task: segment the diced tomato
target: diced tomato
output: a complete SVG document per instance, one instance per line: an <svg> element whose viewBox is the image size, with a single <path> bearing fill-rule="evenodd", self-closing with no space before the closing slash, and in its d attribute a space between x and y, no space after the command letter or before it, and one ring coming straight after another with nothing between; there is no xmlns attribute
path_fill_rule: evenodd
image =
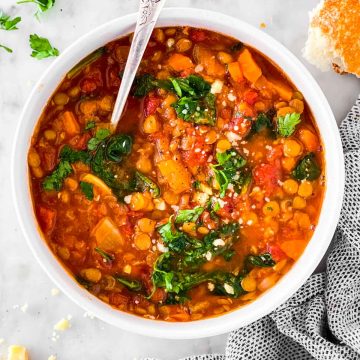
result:
<svg viewBox="0 0 360 360"><path fill-rule="evenodd" d="M53 229L55 225L56 219L56 212L55 210L46 208L47 207L40 206L38 212L40 226L45 233L50 233Z"/></svg>
<svg viewBox="0 0 360 360"><path fill-rule="evenodd" d="M224 197L222 200L225 202L217 212L218 215L223 218L230 219L232 218L232 214L234 210L234 206L232 198L228 197Z"/></svg>
<svg viewBox="0 0 360 360"><path fill-rule="evenodd" d="M92 136L88 133L86 133L84 134L75 136L69 140L69 145L75 149L78 150L85 150L88 142L91 137Z"/></svg>
<svg viewBox="0 0 360 360"><path fill-rule="evenodd" d="M265 191L266 195L272 194L277 187L279 187L278 181L280 180L281 174L280 169L276 166L268 164L263 163L256 166L253 170L253 178L256 184Z"/></svg>
<svg viewBox="0 0 360 360"><path fill-rule="evenodd" d="M209 229L215 229L217 226L217 222L212 219L210 213L208 211L204 211L201 216L201 221L205 227L206 226Z"/></svg>
<svg viewBox="0 0 360 360"><path fill-rule="evenodd" d="M164 289L161 288L157 288L154 293L152 297L151 296L151 301L155 303L162 303L166 300L167 294Z"/></svg>
<svg viewBox="0 0 360 360"><path fill-rule="evenodd" d="M244 94L243 98L245 102L249 104L249 105L253 105L257 100L259 95L256 91L252 90L247 90Z"/></svg>
<svg viewBox="0 0 360 360"><path fill-rule="evenodd" d="M46 146L46 147L41 153L42 164L45 171L51 171L55 168L56 162L56 149L51 146Z"/></svg>
<svg viewBox="0 0 360 360"><path fill-rule="evenodd" d="M220 112L220 117L224 119L229 120L231 118L232 114L232 112L230 108L223 108Z"/></svg>
<svg viewBox="0 0 360 360"><path fill-rule="evenodd" d="M120 230L123 235L127 238L131 238L132 235L134 230L133 227L129 221L124 225L120 226Z"/></svg>
<svg viewBox="0 0 360 360"><path fill-rule="evenodd" d="M207 39L207 36L204 30L198 29L192 29L190 35L191 40L195 42L201 42Z"/></svg>
<svg viewBox="0 0 360 360"><path fill-rule="evenodd" d="M96 90L97 86L95 82L95 81L87 79L86 79L82 81L80 86L82 91L83 92L88 93L92 92Z"/></svg>
<svg viewBox="0 0 360 360"><path fill-rule="evenodd" d="M112 292L109 296L109 302L111 305L120 306L127 306L130 300L126 295L120 293L116 293Z"/></svg>
<svg viewBox="0 0 360 360"><path fill-rule="evenodd" d="M269 163L273 163L278 159L280 159L283 155L283 146L281 145L277 145L279 146L272 146L267 152L266 157L269 162Z"/></svg>
<svg viewBox="0 0 360 360"><path fill-rule="evenodd" d="M98 69L94 69L88 74L86 76L81 82L80 87L83 92L87 93L95 91L97 88L103 86L102 74L100 70Z"/></svg>
<svg viewBox="0 0 360 360"><path fill-rule="evenodd" d="M150 115L151 115L155 114L157 109L160 105L161 101L161 99L156 97L153 95L147 95L144 100L144 112L146 117Z"/></svg>
<svg viewBox="0 0 360 360"><path fill-rule="evenodd" d="M248 118L241 116L239 112L235 112L234 116L231 120L229 124L229 129L233 132L243 137L244 137L250 132L252 124L252 120Z"/></svg>
<svg viewBox="0 0 360 360"><path fill-rule="evenodd" d="M267 250L271 255L273 259L277 262L285 258L286 258L286 254L282 251L279 245L275 244L268 244L267 246Z"/></svg>
<svg viewBox="0 0 360 360"><path fill-rule="evenodd" d="M193 68L189 68L185 70L184 70L180 73L180 77L184 78L190 75L195 73L194 69Z"/></svg>
<svg viewBox="0 0 360 360"><path fill-rule="evenodd" d="M210 152L209 154L210 148L205 144L204 139L203 137L199 136L197 136L193 146L191 150L183 151L182 154L182 159L186 164L187 165L191 167L194 166L201 166L205 164L210 154Z"/></svg>

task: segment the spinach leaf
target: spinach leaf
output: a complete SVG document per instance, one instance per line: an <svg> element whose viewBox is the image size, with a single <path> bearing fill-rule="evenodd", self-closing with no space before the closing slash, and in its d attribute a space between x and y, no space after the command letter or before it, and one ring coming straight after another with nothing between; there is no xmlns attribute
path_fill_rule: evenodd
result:
<svg viewBox="0 0 360 360"><path fill-rule="evenodd" d="M72 79L79 75L84 68L92 63L101 57L106 51L106 47L102 47L94 51L83 59L70 70L66 75L68 79Z"/></svg>
<svg viewBox="0 0 360 360"><path fill-rule="evenodd" d="M289 113L284 116L280 116L277 120L277 131L279 135L283 137L287 137L291 136L294 132L297 125L301 122L300 118L300 114L296 113L293 113L289 114Z"/></svg>
<svg viewBox="0 0 360 360"><path fill-rule="evenodd" d="M158 185L152 180L143 174L137 171L135 173L136 190L144 191L148 190L154 198L158 198L160 195L160 189Z"/></svg>
<svg viewBox="0 0 360 360"><path fill-rule="evenodd" d="M244 46L245 45L241 42L238 42L234 44L230 47L230 51L232 52L235 52L241 50Z"/></svg>
<svg viewBox="0 0 360 360"><path fill-rule="evenodd" d="M12 49L4 45L0 44L0 48L1 48L8 52L8 53L12 53L14 51Z"/></svg>
<svg viewBox="0 0 360 360"><path fill-rule="evenodd" d="M93 189L93 184L87 183L89 182L80 181L80 187L85 196L88 200L93 200L94 196Z"/></svg>
<svg viewBox="0 0 360 360"><path fill-rule="evenodd" d="M56 56L60 55L59 54L59 50L55 48L50 44L49 40L43 37L41 37L36 34L31 34L29 39L30 43L30 46L33 51L32 50L31 56L36 58L39 60L49 57Z"/></svg>
<svg viewBox="0 0 360 360"><path fill-rule="evenodd" d="M157 88L161 88L169 91L173 91L173 87L170 80L162 80L156 79L153 75L149 74L143 74L145 75L137 76L135 79L133 87L133 95L136 97L144 97L150 92L156 89Z"/></svg>
<svg viewBox="0 0 360 360"><path fill-rule="evenodd" d="M204 208L199 206L193 209L183 210L179 210L175 219L175 223L195 222L196 222L202 213L203 213L204 209Z"/></svg>
<svg viewBox="0 0 360 360"><path fill-rule="evenodd" d="M320 177L321 171L321 170L316 160L314 153L310 153L300 160L295 168L292 172L292 175L295 179L300 180L315 180Z"/></svg>
<svg viewBox="0 0 360 360"><path fill-rule="evenodd" d="M132 139L130 136L126 135L117 135L110 137L106 144L106 151L107 159L110 161L117 163L121 162L124 156L130 154L132 146Z"/></svg>
<svg viewBox="0 0 360 360"><path fill-rule="evenodd" d="M216 157L217 157L218 164L210 166L215 174L215 177L220 187L220 197L224 197L227 189L230 183L234 183L236 191L240 191L241 187L245 184L248 178L248 174L240 170L246 165L246 160L234 149L230 149L225 152L221 153L217 153Z"/></svg>
<svg viewBox="0 0 360 360"><path fill-rule="evenodd" d="M91 288L93 284L88 280L79 275L76 275L75 278L78 283L88 290L91 289Z"/></svg>
<svg viewBox="0 0 360 360"><path fill-rule="evenodd" d="M114 260L114 256L106 252L100 248L96 247L94 250L103 258L105 262L110 263Z"/></svg>
<svg viewBox="0 0 360 360"><path fill-rule="evenodd" d="M171 105L176 109L178 117L179 117L186 121L202 124L214 125L216 120L216 115L215 96L209 92L212 86L201 77L196 75L190 75L186 78L171 78L168 80L161 80L155 79L151 74L145 74L135 79L134 90L133 92L135 97L143 97L151 91L157 88L162 88L175 93L179 97L178 101Z"/></svg>
<svg viewBox="0 0 360 360"><path fill-rule="evenodd" d="M62 149L60 153L60 162L54 171L44 180L43 184L44 190L60 190L64 179L73 172L70 163L82 162L90 166L92 172L103 180L113 191L116 196L123 197L123 191L129 188L129 183L124 182L123 179L118 179L112 169L113 165L119 163L123 157L128 155L131 151L132 145L132 139L129 135L119 134L109 136L109 131L106 129L100 129L96 134L94 138L90 139L88 145L88 151L77 151L66 145Z"/></svg>
<svg viewBox="0 0 360 360"><path fill-rule="evenodd" d="M183 252L189 244L190 240L186 234L178 230L173 226L171 217L167 223L158 228L158 232L160 235L163 241L172 252L179 253Z"/></svg>
<svg viewBox="0 0 360 360"><path fill-rule="evenodd" d="M15 26L21 21L21 17L16 17L12 19L9 16L4 13L0 11L0 29L9 31L19 29Z"/></svg>
<svg viewBox="0 0 360 360"><path fill-rule="evenodd" d="M60 191L62 187L63 183L63 182L73 171L70 162L65 160L66 161L60 161L60 162L55 169L50 175L45 178L42 184L44 190L48 191L57 190L55 191Z"/></svg>
<svg viewBox="0 0 360 360"><path fill-rule="evenodd" d="M275 265L276 264L272 257L270 253L262 253L264 254L254 255L248 255L246 259L247 263L259 267L271 267Z"/></svg>
<svg viewBox="0 0 360 360"><path fill-rule="evenodd" d="M142 285L139 281L127 278L119 275L115 275L114 278L121 284L128 288L129 290L134 291L139 291L142 289Z"/></svg>

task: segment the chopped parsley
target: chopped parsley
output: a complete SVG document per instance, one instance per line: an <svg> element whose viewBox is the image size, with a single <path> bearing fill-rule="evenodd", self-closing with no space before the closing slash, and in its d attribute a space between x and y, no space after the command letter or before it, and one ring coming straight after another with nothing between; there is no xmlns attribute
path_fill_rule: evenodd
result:
<svg viewBox="0 0 360 360"><path fill-rule="evenodd" d="M50 44L49 40L43 37L41 37L36 34L31 34L29 40L31 49L33 50L31 54L31 56L38 59L39 60L50 57L57 56L59 55L59 50L55 48Z"/></svg>
<svg viewBox="0 0 360 360"><path fill-rule="evenodd" d="M102 128L97 131L94 137L89 140L87 146L88 150L90 150L91 151L96 149L101 142L111 134L110 130L108 129Z"/></svg>

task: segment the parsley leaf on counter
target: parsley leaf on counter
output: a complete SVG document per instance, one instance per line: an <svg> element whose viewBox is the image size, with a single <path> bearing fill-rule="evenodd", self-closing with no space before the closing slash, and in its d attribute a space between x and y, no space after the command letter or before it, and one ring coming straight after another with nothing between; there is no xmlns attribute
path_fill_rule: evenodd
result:
<svg viewBox="0 0 360 360"><path fill-rule="evenodd" d="M94 196L93 189L93 184L87 183L89 182L80 181L80 187L85 196L88 200L93 200Z"/></svg>
<svg viewBox="0 0 360 360"><path fill-rule="evenodd" d="M55 0L21 0L17 2L17 4L32 3L36 4L38 7L38 12L44 12L50 9L54 6L55 2ZM38 15L38 13L35 14Z"/></svg>
<svg viewBox="0 0 360 360"><path fill-rule="evenodd" d="M4 13L0 11L0 29L9 31L12 30L16 30L19 29L15 26L21 21L21 17L16 17L12 19L7 15Z"/></svg>
<svg viewBox="0 0 360 360"><path fill-rule="evenodd" d="M59 55L59 51L51 45L48 39L41 37L40 37L36 34L32 34L29 39L30 43L30 46L33 51L32 50L31 56L36 58L40 60L48 57L57 56Z"/></svg>
<svg viewBox="0 0 360 360"><path fill-rule="evenodd" d="M287 137L291 136L294 132L297 125L301 122L300 118L300 114L297 113L293 113L289 114L289 113L284 116L280 116L277 120L277 130L280 136Z"/></svg>
<svg viewBox="0 0 360 360"><path fill-rule="evenodd" d="M14 51L12 49L4 45L0 44L0 48L2 48L9 53L12 53Z"/></svg>

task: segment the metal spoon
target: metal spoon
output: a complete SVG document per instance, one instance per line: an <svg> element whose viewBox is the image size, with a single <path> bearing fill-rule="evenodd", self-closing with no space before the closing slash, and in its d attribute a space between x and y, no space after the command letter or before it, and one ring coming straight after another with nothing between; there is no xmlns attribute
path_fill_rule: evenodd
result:
<svg viewBox="0 0 360 360"><path fill-rule="evenodd" d="M120 87L114 107L111 119L111 126L114 132L120 119L130 90L143 55L159 15L166 1L167 0L140 0L140 3L137 22L129 54L124 71Z"/></svg>

